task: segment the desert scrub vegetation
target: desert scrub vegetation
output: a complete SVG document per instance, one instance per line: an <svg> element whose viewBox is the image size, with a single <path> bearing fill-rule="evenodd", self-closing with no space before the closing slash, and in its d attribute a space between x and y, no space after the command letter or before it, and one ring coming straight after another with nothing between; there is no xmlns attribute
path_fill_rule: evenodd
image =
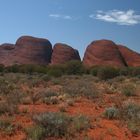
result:
<svg viewBox="0 0 140 140"><path fill-rule="evenodd" d="M101 80L106 80L111 79L115 77L119 76L119 70L117 68L111 67L103 67L99 69L97 75Z"/></svg>
<svg viewBox="0 0 140 140"><path fill-rule="evenodd" d="M138 105L130 102L126 104L121 108L120 113L121 114L120 117L127 122L128 127L131 131L131 132L136 134L140 133L140 105Z"/></svg>
<svg viewBox="0 0 140 140"><path fill-rule="evenodd" d="M34 104L39 103L54 104L58 104L59 102L59 98L57 97L59 97L58 93L55 92L55 91L47 89L48 88L45 88L41 91L35 91L32 89L27 91L29 92L25 94L24 95L21 100L21 103L24 104Z"/></svg>
<svg viewBox="0 0 140 140"><path fill-rule="evenodd" d="M117 93L117 87L113 84L109 84L106 82L102 83L99 84L102 86L102 92L106 94L113 94Z"/></svg>
<svg viewBox="0 0 140 140"><path fill-rule="evenodd" d="M86 80L82 80L80 77L79 79L75 79L71 81L71 80L65 82L63 86L63 89L64 93L65 93L70 96L73 97L77 97L81 96L85 97L89 99L94 99L98 97L99 97L100 93L98 89L98 88L94 82Z"/></svg>
<svg viewBox="0 0 140 140"><path fill-rule="evenodd" d="M12 82L7 80L3 77L0 77L0 94L6 95L11 93L15 91L17 88L16 84L12 83Z"/></svg>
<svg viewBox="0 0 140 140"><path fill-rule="evenodd" d="M136 134L140 133L140 105L135 104L130 102L127 103L123 105L121 105L123 106L119 108L113 107L106 108L103 114L105 118L106 117L108 119L118 119L122 121L123 119L124 123L125 121L127 125L129 130L131 130L132 133Z"/></svg>
<svg viewBox="0 0 140 140"><path fill-rule="evenodd" d="M43 91L39 93L40 97L40 101L47 104L58 104L60 100L59 100L58 96L60 95L56 92L51 90L46 90L44 91Z"/></svg>
<svg viewBox="0 0 140 140"><path fill-rule="evenodd" d="M115 119L119 117L119 110L115 107L108 107L110 108L106 108L103 114L103 116L109 119Z"/></svg>
<svg viewBox="0 0 140 140"><path fill-rule="evenodd" d="M125 83L127 84L123 84L121 88L121 93L126 96L135 96L136 94L136 85L135 85L132 83Z"/></svg>
<svg viewBox="0 0 140 140"><path fill-rule="evenodd" d="M37 125L27 128L24 129L26 134L27 134L27 140L42 140L45 136L45 129L43 127Z"/></svg>
<svg viewBox="0 0 140 140"><path fill-rule="evenodd" d="M5 114L12 115L18 113L18 109L17 105L8 103L9 102L0 102L0 115Z"/></svg>
<svg viewBox="0 0 140 140"><path fill-rule="evenodd" d="M47 112L49 113L44 113L36 115L33 116L33 120L35 121L37 125L45 130L45 136L48 137L69 137L74 136L76 132L79 132L83 130L87 130L90 126L90 123L89 118L82 115L72 116L67 115L63 113L57 112L56 113L52 112Z"/></svg>
<svg viewBox="0 0 140 140"><path fill-rule="evenodd" d="M2 132L3 133L7 135L11 135L15 133L15 132L18 128L20 126L12 124L12 119L0 119L0 129Z"/></svg>

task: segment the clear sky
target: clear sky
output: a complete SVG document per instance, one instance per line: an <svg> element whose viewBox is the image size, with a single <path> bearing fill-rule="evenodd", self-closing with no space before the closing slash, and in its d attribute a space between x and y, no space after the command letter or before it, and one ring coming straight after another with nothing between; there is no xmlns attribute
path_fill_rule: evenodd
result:
<svg viewBox="0 0 140 140"><path fill-rule="evenodd" d="M37 37L48 38L53 45L59 42L66 43L79 50L81 57L83 57L84 52L88 44L94 40L101 39L109 39L114 41L119 44L123 44L136 51L140 52L140 0L0 0L0 44L7 42L8 43L15 43L16 39L23 35L29 35Z"/></svg>

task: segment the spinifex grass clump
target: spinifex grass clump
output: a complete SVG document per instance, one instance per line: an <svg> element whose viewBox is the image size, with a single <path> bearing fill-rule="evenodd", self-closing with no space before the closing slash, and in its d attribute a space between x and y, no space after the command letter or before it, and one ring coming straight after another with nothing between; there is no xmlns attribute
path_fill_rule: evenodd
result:
<svg viewBox="0 0 140 140"><path fill-rule="evenodd" d="M133 103L129 103L124 105L120 108L110 107L105 110L104 115L106 118L111 119L118 119L122 120L126 122L128 127L131 131L131 132L136 134L140 133L140 106Z"/></svg>
<svg viewBox="0 0 140 140"><path fill-rule="evenodd" d="M136 95L136 86L134 84L130 83L128 84L124 84L122 87L122 91L121 91L123 95L128 96L132 96Z"/></svg>
<svg viewBox="0 0 140 140"><path fill-rule="evenodd" d="M140 133L140 106L136 104L132 103L127 103L129 104L124 105L122 109L120 110L122 119L126 121L127 121L128 128L134 133L136 134Z"/></svg>
<svg viewBox="0 0 140 140"><path fill-rule="evenodd" d="M107 107L104 113L104 116L109 119L114 119L118 118L119 114L119 110L117 108L113 107L109 107L108 109Z"/></svg>
<svg viewBox="0 0 140 140"><path fill-rule="evenodd" d="M15 133L16 129L20 126L12 124L12 120L10 119L0 119L0 131L5 134L8 135L13 135L11 134Z"/></svg>
<svg viewBox="0 0 140 140"><path fill-rule="evenodd" d="M79 79L74 79L76 80L70 81L63 86L63 89L65 93L72 97L76 97L83 96L89 99L94 99L98 97L99 95L99 91L96 85L92 82Z"/></svg>
<svg viewBox="0 0 140 140"><path fill-rule="evenodd" d="M90 126L90 122L88 118L86 116L80 115L74 116L72 117L63 113L57 112L58 113L51 112L47 112L49 113L42 113L38 115L35 115L34 114L33 119L36 123L39 126L45 130L45 136L48 137L67 137L72 136L77 132L79 132L83 130L87 130Z"/></svg>

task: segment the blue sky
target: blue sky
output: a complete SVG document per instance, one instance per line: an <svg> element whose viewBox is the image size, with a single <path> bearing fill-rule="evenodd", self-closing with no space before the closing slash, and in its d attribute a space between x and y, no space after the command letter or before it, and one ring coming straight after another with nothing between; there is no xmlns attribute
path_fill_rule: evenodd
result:
<svg viewBox="0 0 140 140"><path fill-rule="evenodd" d="M0 44L7 42L8 43L15 43L17 38L23 35L29 35L37 37L48 38L53 45L58 42L66 43L79 50L81 57L83 57L84 52L88 44L94 40L101 39L109 39L119 44L123 44L136 51L140 52L140 0L0 0Z"/></svg>

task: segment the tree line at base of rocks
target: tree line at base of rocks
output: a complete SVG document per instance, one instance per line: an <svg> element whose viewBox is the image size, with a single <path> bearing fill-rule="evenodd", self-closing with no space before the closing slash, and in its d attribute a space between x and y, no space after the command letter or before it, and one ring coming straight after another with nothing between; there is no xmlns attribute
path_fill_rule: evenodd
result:
<svg viewBox="0 0 140 140"><path fill-rule="evenodd" d="M16 64L16 65L9 66L7 67L3 65L0 65L0 72L3 73L10 73L8 72L17 73L23 73L30 74L41 73L49 75L47 76L55 77L59 77L63 75L81 75L88 74L99 77L101 80L105 80L113 78L119 76L135 76L140 78L140 67L127 67L117 68L109 66L96 66L89 68L85 67L82 63L83 62L77 61L71 61L64 64L54 65L47 65L49 66L41 65L35 65L31 64L19 65Z"/></svg>

